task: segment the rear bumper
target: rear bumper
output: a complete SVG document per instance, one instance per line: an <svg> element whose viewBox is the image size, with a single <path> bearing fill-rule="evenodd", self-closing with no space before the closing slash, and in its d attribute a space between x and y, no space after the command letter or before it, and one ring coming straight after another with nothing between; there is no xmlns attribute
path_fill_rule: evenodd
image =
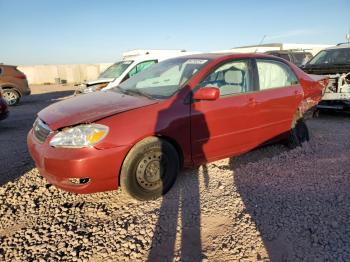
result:
<svg viewBox="0 0 350 262"><path fill-rule="evenodd" d="M50 146L48 142L50 137L42 144L37 141L34 136L31 129L27 136L28 149L41 175L46 178L48 182L63 190L76 193L92 193L118 189L118 179L121 166L125 156L128 151L128 147L119 147L108 149L84 148L80 149L54 148ZM84 184L74 184L68 180L73 178L89 178L89 182Z"/></svg>
<svg viewBox="0 0 350 262"><path fill-rule="evenodd" d="M24 90L23 89L22 96L27 96L31 94L31 90L29 88Z"/></svg>
<svg viewBox="0 0 350 262"><path fill-rule="evenodd" d="M333 101L337 100L346 101L350 102L350 93L330 93L326 92L323 96L322 99L322 101L330 101L334 100Z"/></svg>
<svg viewBox="0 0 350 262"><path fill-rule="evenodd" d="M0 98L0 120L6 119L9 116L9 112L8 107L5 101L1 96Z"/></svg>
<svg viewBox="0 0 350 262"><path fill-rule="evenodd" d="M4 111L6 112L0 112L0 120L2 120L6 119L9 115L9 111Z"/></svg>
<svg viewBox="0 0 350 262"><path fill-rule="evenodd" d="M350 101L348 100L323 100L317 105L317 109L325 109L338 110L342 110L349 109L350 107Z"/></svg>

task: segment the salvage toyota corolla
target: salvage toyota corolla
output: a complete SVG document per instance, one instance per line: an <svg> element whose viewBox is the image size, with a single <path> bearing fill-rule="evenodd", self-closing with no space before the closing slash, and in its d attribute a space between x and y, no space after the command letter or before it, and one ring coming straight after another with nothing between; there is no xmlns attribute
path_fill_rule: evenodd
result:
<svg viewBox="0 0 350 262"><path fill-rule="evenodd" d="M174 183L181 167L189 167L224 158L241 154L278 137L284 137L290 146L295 147L308 139L308 132L303 117L305 111L316 105L320 101L327 79L314 80L294 65L276 57L256 54L201 54L167 60L153 66L109 91L90 94L58 102L39 112L38 117L28 135L28 147L39 171L49 182L62 189L78 193L90 193L117 189L121 185L122 191L139 200L155 199L168 191Z"/></svg>

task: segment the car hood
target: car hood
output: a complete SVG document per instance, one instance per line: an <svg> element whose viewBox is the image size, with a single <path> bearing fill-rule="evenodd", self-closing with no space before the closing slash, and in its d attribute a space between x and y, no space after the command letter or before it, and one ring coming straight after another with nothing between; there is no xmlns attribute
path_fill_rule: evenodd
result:
<svg viewBox="0 0 350 262"><path fill-rule="evenodd" d="M65 127L83 123L90 123L115 114L142 107L157 103L157 101L143 97L126 95L113 90L114 91L98 92L79 96L55 103L47 107L38 113L38 117L48 125L52 130L56 130Z"/></svg>

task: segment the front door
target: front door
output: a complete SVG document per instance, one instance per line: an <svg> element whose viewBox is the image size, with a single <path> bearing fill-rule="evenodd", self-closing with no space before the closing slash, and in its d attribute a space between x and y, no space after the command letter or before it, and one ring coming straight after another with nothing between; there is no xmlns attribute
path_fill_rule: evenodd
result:
<svg viewBox="0 0 350 262"><path fill-rule="evenodd" d="M256 145L256 118L255 105L252 101L254 88L254 83L252 79L251 60L231 60L222 64L215 69L201 81L198 88L213 87L217 87L220 91L220 98L214 101L194 101L191 105L191 135L192 157L195 164L211 161L247 151Z"/></svg>

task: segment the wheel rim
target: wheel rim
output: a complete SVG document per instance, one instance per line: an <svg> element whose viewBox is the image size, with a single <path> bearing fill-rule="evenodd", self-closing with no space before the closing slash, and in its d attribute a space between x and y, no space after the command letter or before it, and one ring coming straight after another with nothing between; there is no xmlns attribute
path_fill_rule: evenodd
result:
<svg viewBox="0 0 350 262"><path fill-rule="evenodd" d="M144 189L151 191L161 188L166 172L168 162L164 156L161 152L149 152L151 153L146 153L139 163L136 170L136 176L138 184Z"/></svg>
<svg viewBox="0 0 350 262"><path fill-rule="evenodd" d="M18 96L15 92L11 91L8 91L4 90L3 92L3 96L6 101L8 105L12 105L15 104L18 98Z"/></svg>

